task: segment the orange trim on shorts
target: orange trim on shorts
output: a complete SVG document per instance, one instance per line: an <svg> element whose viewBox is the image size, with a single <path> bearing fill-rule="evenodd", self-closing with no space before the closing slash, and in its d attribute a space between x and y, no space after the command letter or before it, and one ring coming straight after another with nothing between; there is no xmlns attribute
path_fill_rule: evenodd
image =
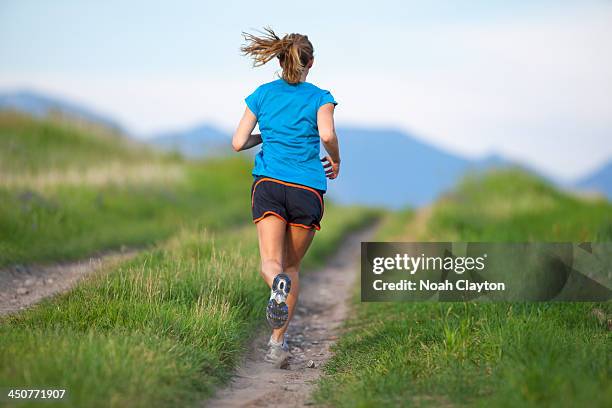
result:
<svg viewBox="0 0 612 408"><path fill-rule="evenodd" d="M253 223L257 223L258 222L268 215L273 215L284 221L286 224L287 222L287 220L275 212L273 211L265 211L262 216L254 220L253 219Z"/></svg>
<svg viewBox="0 0 612 408"><path fill-rule="evenodd" d="M320 227L314 224L310 225L312 226L303 225L305 224L293 223L289 223L290 226L294 226L299 227L310 230L314 229L318 231L319 229L320 231Z"/></svg>
<svg viewBox="0 0 612 408"><path fill-rule="evenodd" d="M322 216L324 212L324 204L323 200L321 196L315 189L305 186L297 184L286 182L279 180L271 178L266 178L259 179L253 188L252 199L252 208L254 205L254 196L256 188L259 183L263 181L269 181L274 182L288 186L293 187L304 189L313 192L318 198L322 207Z"/></svg>

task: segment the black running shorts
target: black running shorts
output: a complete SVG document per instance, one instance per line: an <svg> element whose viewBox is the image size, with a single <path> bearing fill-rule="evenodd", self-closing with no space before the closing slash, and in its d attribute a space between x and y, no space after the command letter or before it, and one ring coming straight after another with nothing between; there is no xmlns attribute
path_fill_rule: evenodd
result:
<svg viewBox="0 0 612 408"><path fill-rule="evenodd" d="M320 224L324 210L323 191L298 184L283 181L267 177L256 177L251 189L253 223L256 223L268 215L272 215L284 220L287 224L304 228L320 230Z"/></svg>

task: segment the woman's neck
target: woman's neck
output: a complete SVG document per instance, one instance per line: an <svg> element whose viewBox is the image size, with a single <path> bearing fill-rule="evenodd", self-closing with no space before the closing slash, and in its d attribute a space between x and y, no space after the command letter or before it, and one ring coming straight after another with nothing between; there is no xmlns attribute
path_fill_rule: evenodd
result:
<svg viewBox="0 0 612 408"><path fill-rule="evenodd" d="M309 71L309 69L305 69L302 73L300 78L300 82L306 82L306 79L308 75Z"/></svg>

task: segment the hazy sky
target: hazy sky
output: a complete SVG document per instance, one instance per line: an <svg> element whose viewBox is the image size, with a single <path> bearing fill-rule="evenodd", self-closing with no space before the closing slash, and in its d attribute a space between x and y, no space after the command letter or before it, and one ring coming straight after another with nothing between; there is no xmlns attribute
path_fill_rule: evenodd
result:
<svg viewBox="0 0 612 408"><path fill-rule="evenodd" d="M275 79L276 64L252 70L249 60L240 55L241 32L270 25L279 32L307 33L315 46L316 61L308 80L332 92L340 104L336 113L338 124L394 127L409 131L428 142L472 157L495 151L522 161L548 173L568 179L590 172L612 156L612 1L516 1L314 1L296 2L178 1L71 1L1 0L0 5L0 91L27 87L76 100L122 121L133 133L143 136L158 131L191 126L205 120L232 131L244 108L243 98L259 84Z"/></svg>

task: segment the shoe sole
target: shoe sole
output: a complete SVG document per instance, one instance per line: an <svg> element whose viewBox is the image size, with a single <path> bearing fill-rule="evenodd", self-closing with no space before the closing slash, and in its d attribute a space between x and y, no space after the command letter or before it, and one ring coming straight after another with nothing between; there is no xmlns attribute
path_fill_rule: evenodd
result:
<svg viewBox="0 0 612 408"><path fill-rule="evenodd" d="M291 281L289 277L285 274L279 274L274 279L272 286L273 295L269 301L266 310L266 317L270 326L275 329L281 328L287 322L289 311L285 301L290 291ZM283 300L277 301L278 296Z"/></svg>
<svg viewBox="0 0 612 408"><path fill-rule="evenodd" d="M286 295L288 295L290 291L291 285L291 280L288 275L287 275L283 273L276 275L273 281L272 286L272 290L274 291L279 290L284 291Z"/></svg>

